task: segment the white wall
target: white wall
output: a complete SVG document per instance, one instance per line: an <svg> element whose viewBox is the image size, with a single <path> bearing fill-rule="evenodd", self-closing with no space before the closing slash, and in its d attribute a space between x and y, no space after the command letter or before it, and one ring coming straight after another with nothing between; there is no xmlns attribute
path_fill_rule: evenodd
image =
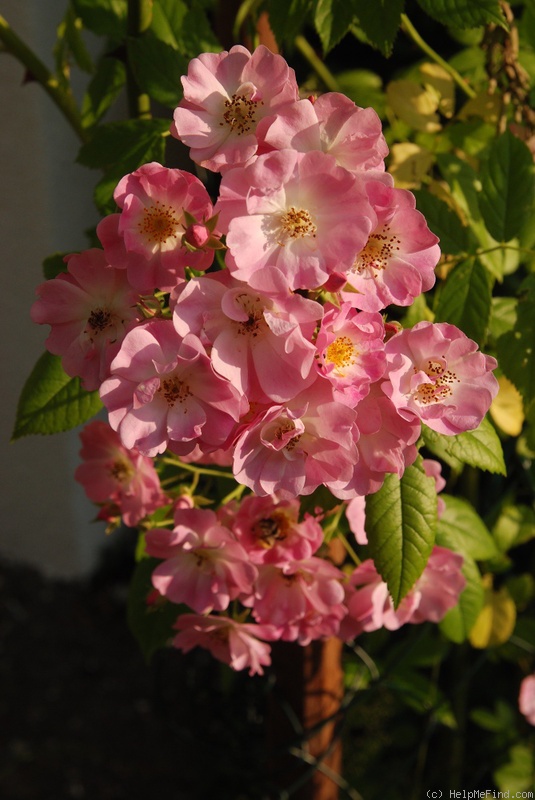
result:
<svg viewBox="0 0 535 800"><path fill-rule="evenodd" d="M55 251L76 251L88 246L83 231L97 221L97 213L92 204L92 188L99 175L74 164L79 142L51 100L36 83L22 85L25 70L12 56L2 53L0 57L0 207L1 309L0 362L2 366L2 412L0 419L0 558L24 562L37 567L47 575L70 577L89 572L105 539L103 524L91 523L96 511L72 476L78 461L79 440L77 431L49 437L28 437L9 444L14 422L17 400L25 380L43 349L49 326L34 326L29 317L29 309L35 297L35 288L42 280L42 260ZM66 0L0 0L0 12L50 67L56 27L64 12Z"/></svg>

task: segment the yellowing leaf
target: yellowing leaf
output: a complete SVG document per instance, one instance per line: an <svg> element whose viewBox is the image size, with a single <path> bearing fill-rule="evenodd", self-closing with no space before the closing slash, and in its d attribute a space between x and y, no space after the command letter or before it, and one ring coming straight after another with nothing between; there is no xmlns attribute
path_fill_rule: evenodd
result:
<svg viewBox="0 0 535 800"><path fill-rule="evenodd" d="M511 436L518 436L521 432L524 420L523 404L521 395L513 384L504 376L500 376L498 380L499 384L499 391L490 408L490 415L497 426L505 433Z"/></svg>
<svg viewBox="0 0 535 800"><path fill-rule="evenodd" d="M504 586L496 592L492 587L492 576L488 575L482 579L485 587L484 605L469 635L469 639L473 647L480 649L498 646L507 642L513 632L516 621L516 607L514 602Z"/></svg>
<svg viewBox="0 0 535 800"><path fill-rule="evenodd" d="M437 132L442 128L436 111L438 107L438 99L435 91L423 87L412 81L403 79L402 80L392 81L388 84L386 89L387 101L395 115L416 130L431 133Z"/></svg>
<svg viewBox="0 0 535 800"><path fill-rule="evenodd" d="M425 63L420 66L419 70L422 76L422 83L426 89L433 89L436 93L438 101L437 107L441 114L448 118L452 117L454 112L455 89L453 80L449 74L444 68L437 64L431 63Z"/></svg>
<svg viewBox="0 0 535 800"><path fill-rule="evenodd" d="M389 172L394 176L395 184L398 188L410 189L419 187L430 169L434 161L433 155L428 150L410 142L394 144L391 148Z"/></svg>
<svg viewBox="0 0 535 800"><path fill-rule="evenodd" d="M462 120L466 120L472 117L478 117L491 124L496 124L499 118L501 111L501 97L499 93L492 95L485 93L479 93L476 97L469 99L457 115L458 119Z"/></svg>

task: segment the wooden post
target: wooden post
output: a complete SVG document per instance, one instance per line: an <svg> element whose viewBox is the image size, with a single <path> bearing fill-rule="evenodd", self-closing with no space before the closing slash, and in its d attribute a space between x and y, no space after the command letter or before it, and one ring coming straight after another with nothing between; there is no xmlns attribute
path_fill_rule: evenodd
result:
<svg viewBox="0 0 535 800"><path fill-rule="evenodd" d="M277 682L269 701L268 728L269 769L272 782L282 790L290 790L292 800L339 800L339 789L336 780L330 776L341 776L342 758L342 744L339 736L340 706L343 695L343 673L341 663L342 642L334 637L324 641L315 641L305 647L290 643L278 643L273 648L273 668Z"/></svg>

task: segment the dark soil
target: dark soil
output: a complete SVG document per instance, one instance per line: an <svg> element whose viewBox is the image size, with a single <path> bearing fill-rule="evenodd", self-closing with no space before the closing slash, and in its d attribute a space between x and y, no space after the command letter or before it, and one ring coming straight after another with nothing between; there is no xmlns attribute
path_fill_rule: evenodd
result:
<svg viewBox="0 0 535 800"><path fill-rule="evenodd" d="M44 580L35 570L0 562L0 797L4 800L151 800L165 795L166 800L202 800L210 798L234 800L259 797L257 776L262 745L262 713L258 695L264 684L248 680L231 688L222 684L220 667L202 650L185 657L174 650L160 651L148 667L126 624L127 564L111 575L106 570L83 583Z"/></svg>

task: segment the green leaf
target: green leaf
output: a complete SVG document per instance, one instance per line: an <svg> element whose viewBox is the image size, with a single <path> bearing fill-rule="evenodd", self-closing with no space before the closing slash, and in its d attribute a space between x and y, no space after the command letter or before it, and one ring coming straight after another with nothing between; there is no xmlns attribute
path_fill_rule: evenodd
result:
<svg viewBox="0 0 535 800"><path fill-rule="evenodd" d="M156 651L166 646L173 634L172 624L187 607L171 603L164 598L158 599L152 604L147 604L147 599L153 590L151 579L152 573L160 561L153 558L144 558L137 563L130 584L127 605L127 619L129 627L137 642L145 658L149 662Z"/></svg>
<svg viewBox="0 0 535 800"><path fill-rule="evenodd" d="M445 202L428 191L419 190L414 192L418 209L425 217L430 230L439 237L441 250L444 254L455 255L466 252L469 246L467 232L458 215Z"/></svg>
<svg viewBox="0 0 535 800"><path fill-rule="evenodd" d="M480 261L494 276L501 280L505 272L509 271L509 265L511 261L511 251L498 249L496 240L492 237L486 227L479 208L480 182L479 176L471 166L457 157L448 153L436 153L436 162L444 178L450 186L451 193L454 199L464 213L469 224L470 232L475 238L483 250L490 251L480 255ZM513 256L518 257L513 252Z"/></svg>
<svg viewBox="0 0 535 800"><path fill-rule="evenodd" d="M479 206L488 231L494 239L500 242L507 242L517 236L534 211L535 184L534 179L535 168L532 155L526 144L507 130L490 145L487 161L483 162L481 170L482 191L479 200Z"/></svg>
<svg viewBox="0 0 535 800"><path fill-rule="evenodd" d="M528 744L515 744L509 751L509 761L505 764L496 769L493 775L500 792L503 796L520 797L524 796L528 797L529 793L525 790L530 790L534 788L535 774L535 762L533 753Z"/></svg>
<svg viewBox="0 0 535 800"><path fill-rule="evenodd" d="M79 378L70 378L63 371L60 358L45 351L37 362L22 391L17 411L13 440L32 434L53 434L71 429L85 422L96 414L102 406L98 392L87 392L81 386Z"/></svg>
<svg viewBox="0 0 535 800"><path fill-rule="evenodd" d="M76 13L81 19L86 28L100 36L108 36L112 38L121 39L125 36L126 30L127 8L127 0L70 0Z"/></svg>
<svg viewBox="0 0 535 800"><path fill-rule="evenodd" d="M491 534L481 518L470 503L463 499L444 494L440 494L445 504L445 508L439 519L437 529L437 539L441 537L448 540L450 548L459 553L477 560L491 559L499 555L499 551Z"/></svg>
<svg viewBox="0 0 535 800"><path fill-rule="evenodd" d="M315 27L322 43L324 55L327 55L330 50L338 43L347 32L354 18L353 0L316 0L316 6L314 18Z"/></svg>
<svg viewBox="0 0 535 800"><path fill-rule="evenodd" d="M517 317L517 306L518 302L516 298L508 297L494 297L492 301L492 309L489 328L492 337L496 340L509 331L514 328Z"/></svg>
<svg viewBox="0 0 535 800"><path fill-rule="evenodd" d="M513 330L507 332L498 339L496 343L498 357L502 371L516 387L527 403L531 402L535 396L535 275L531 274L525 279L520 288L520 295L517 306L517 317Z"/></svg>
<svg viewBox="0 0 535 800"><path fill-rule="evenodd" d="M367 0L354 0L353 4L360 28L364 33L369 43L380 51L384 55L388 57L392 53L393 44L401 23L401 15L404 9L404 0L375 0L371 2Z"/></svg>
<svg viewBox="0 0 535 800"><path fill-rule="evenodd" d="M517 546L526 542L535 537L535 513L531 507L523 504L511 504L507 503L502 508L499 516L493 528L493 534L496 542L501 551L506 552L513 547Z"/></svg>
<svg viewBox="0 0 535 800"><path fill-rule="evenodd" d="M69 253L57 252L45 258L43 262L43 273L46 280L51 280L61 273L67 272L67 265L63 258Z"/></svg>
<svg viewBox="0 0 535 800"><path fill-rule="evenodd" d="M422 436L426 447L435 455L457 470L461 464L465 464L494 473L505 475L506 471L501 443L497 433L488 419L484 418L476 430L451 436L438 433L422 424Z"/></svg>
<svg viewBox="0 0 535 800"><path fill-rule="evenodd" d="M467 28L473 28L492 23L508 28L498 0L418 0L419 6L430 16L444 25L462 29Z"/></svg>
<svg viewBox="0 0 535 800"><path fill-rule="evenodd" d="M98 62L96 71L88 86L82 102L81 114L84 127L90 127L100 120L113 103L126 81L126 71L124 63L116 58L104 57Z"/></svg>
<svg viewBox="0 0 535 800"><path fill-rule="evenodd" d="M189 58L195 57L201 52L217 52L221 50L221 45L215 35L201 4L195 0L188 5L181 0L154 0L151 27L151 34Z"/></svg>
<svg viewBox="0 0 535 800"><path fill-rule="evenodd" d="M163 134L168 132L170 124L169 120L161 119L139 119L109 123L99 127L94 133L90 142L82 146L78 154L77 162L90 168L113 169L118 174L123 175L130 171L135 169L150 159L154 151L161 147Z"/></svg>
<svg viewBox="0 0 535 800"><path fill-rule="evenodd" d="M270 0L269 9L269 18L270 26L278 43L282 44L286 43L291 44L304 25L310 21L313 12L314 0Z"/></svg>
<svg viewBox="0 0 535 800"><path fill-rule="evenodd" d="M401 479L392 474L387 476L380 490L366 498L366 524L370 553L377 569L388 586L389 591L396 607L410 590L423 571L434 543L437 515L437 500L434 480L426 476L421 465L421 457L413 465L407 468Z"/></svg>
<svg viewBox="0 0 535 800"><path fill-rule="evenodd" d="M129 39L127 45L129 60L137 82L141 90L147 93L150 97L168 107L175 108L183 97L181 77L187 71L188 59L172 46L157 38L150 31L141 37Z"/></svg>
<svg viewBox="0 0 535 800"><path fill-rule="evenodd" d="M491 310L492 296L488 273L477 259L467 259L456 266L449 274L445 282L440 288L435 309L435 321L439 322L444 321L455 325L459 328L470 338L474 340L481 346L485 343Z"/></svg>
<svg viewBox="0 0 535 800"><path fill-rule="evenodd" d="M460 596L458 604L453 608L449 610L439 625L441 631L450 641L459 644L466 640L482 609L484 600L484 591L479 570L475 560L465 555L463 563L462 572L466 580L466 586ZM454 550L454 545L445 532L441 531L437 535L437 544Z"/></svg>
<svg viewBox="0 0 535 800"><path fill-rule="evenodd" d="M385 94L383 90L383 83L381 77L377 74L369 70L361 69L349 70L337 74L336 78L341 91L344 93L360 107L372 107L382 119L385 114Z"/></svg>

